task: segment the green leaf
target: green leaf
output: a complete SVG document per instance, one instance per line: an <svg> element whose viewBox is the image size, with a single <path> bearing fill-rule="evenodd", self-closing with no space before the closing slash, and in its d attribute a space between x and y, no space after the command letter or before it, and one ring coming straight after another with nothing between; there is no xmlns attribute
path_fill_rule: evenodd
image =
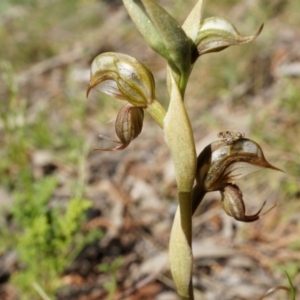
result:
<svg viewBox="0 0 300 300"><path fill-rule="evenodd" d="M290 292L291 300L295 300L296 299L295 296L296 296L295 287L294 287L292 282L290 278L288 273L285 271L289 284L290 288Z"/></svg>
<svg viewBox="0 0 300 300"><path fill-rule="evenodd" d="M179 192L190 192L192 189L195 177L196 164L196 153L194 139L189 118L185 109L179 89L172 75L170 77L170 104L166 115L164 119L164 132L165 140L170 150L174 163L177 184Z"/></svg>
<svg viewBox="0 0 300 300"><path fill-rule="evenodd" d="M171 67L177 74L184 75L189 73L190 65L190 52L191 52L189 40L185 33L174 18L153 0L143 0L139 1L131 0L122 0L131 18L151 48L162 56L167 60Z"/></svg>
<svg viewBox="0 0 300 300"><path fill-rule="evenodd" d="M158 34L156 27L150 19L141 1L127 0L123 0L124 5L126 8L131 18L140 32L142 34L146 41L152 49L160 54L164 57L168 56L167 50L162 40Z"/></svg>

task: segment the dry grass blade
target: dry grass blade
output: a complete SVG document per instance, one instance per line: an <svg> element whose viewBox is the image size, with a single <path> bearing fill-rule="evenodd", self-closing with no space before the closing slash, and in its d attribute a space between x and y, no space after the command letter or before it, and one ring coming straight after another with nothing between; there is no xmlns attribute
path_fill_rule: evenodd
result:
<svg viewBox="0 0 300 300"><path fill-rule="evenodd" d="M291 293L291 289L287 287L283 286L278 286L271 288L258 299L258 300L262 300L267 296L268 296L274 292L280 290L284 290L288 292L289 293Z"/></svg>

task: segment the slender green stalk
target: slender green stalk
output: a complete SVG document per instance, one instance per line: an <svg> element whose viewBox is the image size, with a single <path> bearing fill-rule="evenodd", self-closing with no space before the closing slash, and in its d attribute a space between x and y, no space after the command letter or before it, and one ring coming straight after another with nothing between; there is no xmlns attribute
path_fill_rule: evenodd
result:
<svg viewBox="0 0 300 300"><path fill-rule="evenodd" d="M152 103L148 104L146 109L148 112L160 127L163 129L164 125L164 120L166 113L166 112L163 106L155 99Z"/></svg>

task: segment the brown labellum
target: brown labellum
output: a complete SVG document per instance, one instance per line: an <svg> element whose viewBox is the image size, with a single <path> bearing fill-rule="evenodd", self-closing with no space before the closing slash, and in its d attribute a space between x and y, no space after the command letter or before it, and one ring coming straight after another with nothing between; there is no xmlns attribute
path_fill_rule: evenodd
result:
<svg viewBox="0 0 300 300"><path fill-rule="evenodd" d="M230 184L220 191L222 196L222 206L224 210L228 215L233 217L234 218L239 221L246 222L252 222L258 220L260 215L259 215L266 203L265 201L258 212L252 215L247 216L245 213L245 205L243 199L243 195L238 186L231 184Z"/></svg>
<svg viewBox="0 0 300 300"><path fill-rule="evenodd" d="M144 113L143 109L138 107L133 106L128 104L122 107L117 116L115 123L115 127L116 133L120 141L111 140L121 145L119 145L113 148L99 149L95 149L93 150L111 151L115 151L125 149L130 143L134 139L141 133L143 125Z"/></svg>
<svg viewBox="0 0 300 300"><path fill-rule="evenodd" d="M131 141L137 137L141 132L143 126L144 112L142 108L134 107L130 105L125 105L121 110L118 115L116 121L115 127L116 129L116 133L120 140L122 144L121 149L123 149L127 147Z"/></svg>

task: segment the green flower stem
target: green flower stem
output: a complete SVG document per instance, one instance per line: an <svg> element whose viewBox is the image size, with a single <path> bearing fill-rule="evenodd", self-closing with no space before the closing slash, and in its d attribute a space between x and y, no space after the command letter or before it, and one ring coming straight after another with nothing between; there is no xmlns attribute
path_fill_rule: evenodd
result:
<svg viewBox="0 0 300 300"><path fill-rule="evenodd" d="M180 78L179 84L179 88L183 99L184 99L184 96L188 80L189 76L189 74L182 74Z"/></svg>
<svg viewBox="0 0 300 300"><path fill-rule="evenodd" d="M148 104L146 109L148 112L159 126L163 129L164 125L164 119L166 115L166 112L163 106L155 99L151 104Z"/></svg>
<svg viewBox="0 0 300 300"><path fill-rule="evenodd" d="M183 101L185 92L189 77L190 73L182 74L180 75L175 73L170 66L171 65L167 65L167 75L166 79L168 91L170 94L171 88L171 77L173 77L178 87ZM192 70L192 66L191 66L190 70L191 71Z"/></svg>

